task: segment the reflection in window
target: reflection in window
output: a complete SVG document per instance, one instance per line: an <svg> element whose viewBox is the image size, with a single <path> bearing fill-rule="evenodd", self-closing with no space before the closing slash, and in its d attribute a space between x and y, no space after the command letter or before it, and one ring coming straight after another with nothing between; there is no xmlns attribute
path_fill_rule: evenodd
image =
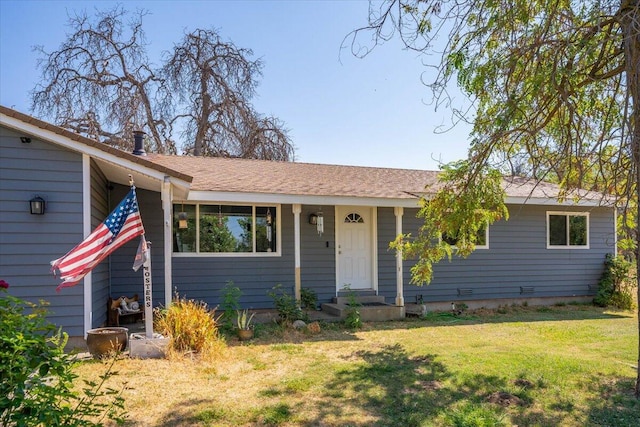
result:
<svg viewBox="0 0 640 427"><path fill-rule="evenodd" d="M476 245L476 248L488 248L488 228L486 226L479 229L477 235L476 235L474 244ZM446 233L442 233L442 240L452 246L456 246L459 240L457 236L451 236Z"/></svg>
<svg viewBox="0 0 640 427"><path fill-rule="evenodd" d="M553 247L588 247L588 215L584 213L575 213L548 212L548 246Z"/></svg>
<svg viewBox="0 0 640 427"><path fill-rule="evenodd" d="M174 252L195 252L196 246L196 205L179 204L173 205L173 221L174 239L173 248ZM179 218L182 213L186 214L187 218L187 228L179 228Z"/></svg>
<svg viewBox="0 0 640 427"><path fill-rule="evenodd" d="M224 205L187 205L175 204L174 209L174 252L211 253L240 253L277 252L276 231L276 207ZM178 218L180 212L186 212L188 216L188 229L182 229L178 228Z"/></svg>
<svg viewBox="0 0 640 427"><path fill-rule="evenodd" d="M252 233L252 208L248 206L200 205L199 224L199 252L253 252Z"/></svg>

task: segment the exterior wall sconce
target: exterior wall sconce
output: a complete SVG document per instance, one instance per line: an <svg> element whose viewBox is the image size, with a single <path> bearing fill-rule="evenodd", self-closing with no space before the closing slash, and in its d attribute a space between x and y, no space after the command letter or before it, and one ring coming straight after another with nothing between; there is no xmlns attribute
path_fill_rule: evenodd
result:
<svg viewBox="0 0 640 427"><path fill-rule="evenodd" d="M187 229L188 227L188 217L186 212L179 212L178 215L178 228L181 229Z"/></svg>
<svg viewBox="0 0 640 427"><path fill-rule="evenodd" d="M316 226L317 231L320 236L324 233L324 224L323 213L321 212L317 212L319 213L314 213L309 216L309 223Z"/></svg>
<svg viewBox="0 0 640 427"><path fill-rule="evenodd" d="M43 215L45 212L45 201L42 197L38 196L36 196L29 201L30 205L30 213L33 215Z"/></svg>

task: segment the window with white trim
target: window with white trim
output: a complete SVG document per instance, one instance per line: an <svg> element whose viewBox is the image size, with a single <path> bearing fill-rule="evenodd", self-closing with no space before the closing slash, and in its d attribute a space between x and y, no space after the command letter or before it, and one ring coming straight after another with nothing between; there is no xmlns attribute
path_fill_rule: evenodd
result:
<svg viewBox="0 0 640 427"><path fill-rule="evenodd" d="M557 212L547 211L547 248L556 249L564 249L568 248L589 249L589 214L586 212Z"/></svg>
<svg viewBox="0 0 640 427"><path fill-rule="evenodd" d="M476 249L489 249L489 227L485 226L478 230L476 237L475 245ZM441 238L445 242L456 248L458 240L457 236L451 236L446 233L443 233Z"/></svg>
<svg viewBox="0 0 640 427"><path fill-rule="evenodd" d="M173 204L173 228L174 234L173 253L220 254L230 254L241 255L278 253L278 206L273 206L210 204Z"/></svg>

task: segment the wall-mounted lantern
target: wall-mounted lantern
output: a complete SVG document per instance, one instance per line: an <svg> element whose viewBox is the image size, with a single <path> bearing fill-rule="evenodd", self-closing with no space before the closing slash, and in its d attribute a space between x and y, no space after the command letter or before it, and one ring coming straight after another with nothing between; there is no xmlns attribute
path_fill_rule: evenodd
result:
<svg viewBox="0 0 640 427"><path fill-rule="evenodd" d="M45 212L45 201L42 197L38 196L36 196L29 201L30 205L30 213L34 215L43 215Z"/></svg>

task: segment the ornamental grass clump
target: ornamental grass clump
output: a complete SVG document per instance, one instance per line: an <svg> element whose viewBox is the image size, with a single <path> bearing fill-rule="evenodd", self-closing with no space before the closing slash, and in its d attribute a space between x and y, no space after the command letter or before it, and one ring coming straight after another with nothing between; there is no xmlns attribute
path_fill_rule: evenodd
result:
<svg viewBox="0 0 640 427"><path fill-rule="evenodd" d="M219 334L217 322L215 316L215 310L210 310L205 302L181 298L177 296L169 308L157 310L155 318L155 328L159 333L170 338L170 353L177 355L183 355L196 353L203 357L215 356L223 349L224 344Z"/></svg>

